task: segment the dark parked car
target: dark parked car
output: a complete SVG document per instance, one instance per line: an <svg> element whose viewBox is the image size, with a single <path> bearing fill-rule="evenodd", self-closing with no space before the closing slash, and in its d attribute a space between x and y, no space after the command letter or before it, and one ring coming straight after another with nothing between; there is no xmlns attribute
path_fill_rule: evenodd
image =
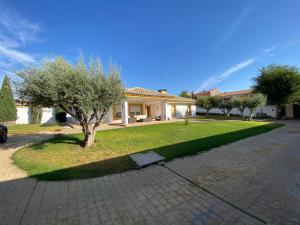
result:
<svg viewBox="0 0 300 225"><path fill-rule="evenodd" d="M3 143L7 141L7 135L8 131L7 127L1 124L0 125L0 143Z"/></svg>

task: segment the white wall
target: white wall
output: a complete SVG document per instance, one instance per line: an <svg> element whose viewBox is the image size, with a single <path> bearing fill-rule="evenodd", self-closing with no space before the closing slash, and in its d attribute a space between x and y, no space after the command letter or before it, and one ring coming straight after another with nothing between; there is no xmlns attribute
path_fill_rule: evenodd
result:
<svg viewBox="0 0 300 225"><path fill-rule="evenodd" d="M56 123L55 114L55 109L53 108L42 108L42 113L41 122L42 124L47 123Z"/></svg>
<svg viewBox="0 0 300 225"><path fill-rule="evenodd" d="M31 111L29 107L17 107L17 117L16 124L29 124L31 121ZM56 123L55 114L55 109L53 108L42 108L42 115L41 122L42 124L47 123Z"/></svg>
<svg viewBox="0 0 300 225"><path fill-rule="evenodd" d="M179 118L185 118L185 114L188 108L188 107L189 106L185 105L176 104L176 117Z"/></svg>
<svg viewBox="0 0 300 225"><path fill-rule="evenodd" d="M196 110L197 106L196 105L192 105L191 108L191 116L196 116Z"/></svg>
<svg viewBox="0 0 300 225"><path fill-rule="evenodd" d="M16 124L29 124L31 121L31 113L29 108L27 107L17 107L17 117Z"/></svg>
<svg viewBox="0 0 300 225"><path fill-rule="evenodd" d="M267 116L274 118L276 117L275 106L273 105L267 105L263 107L262 108L262 112L267 114ZM223 114L219 109L215 108L212 109L208 112L210 113L219 114ZM233 108L231 112L231 114L241 115L237 108ZM196 111L200 113L206 113L206 110L197 106L197 107ZM250 112L249 109L246 108L244 112L244 116L249 116ZM261 113L261 107L257 107L259 108L254 112L254 116L256 116L257 113Z"/></svg>

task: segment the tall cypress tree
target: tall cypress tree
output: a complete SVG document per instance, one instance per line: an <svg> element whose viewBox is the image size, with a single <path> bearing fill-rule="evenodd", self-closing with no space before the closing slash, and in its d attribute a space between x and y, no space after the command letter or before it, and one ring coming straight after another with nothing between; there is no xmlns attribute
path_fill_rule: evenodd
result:
<svg viewBox="0 0 300 225"><path fill-rule="evenodd" d="M0 121L4 122L5 121L15 121L17 118L17 110L15 105L15 101L13 95L12 89L10 83L10 79L6 76L5 76L3 81L0 96Z"/></svg>

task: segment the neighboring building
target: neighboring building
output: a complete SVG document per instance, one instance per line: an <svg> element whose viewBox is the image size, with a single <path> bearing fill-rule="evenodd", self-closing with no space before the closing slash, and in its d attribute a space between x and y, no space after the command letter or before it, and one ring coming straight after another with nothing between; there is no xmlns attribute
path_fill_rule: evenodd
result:
<svg viewBox="0 0 300 225"><path fill-rule="evenodd" d="M231 99L231 98L236 96L237 97L247 97L251 95L253 90L252 89L248 89L246 90L235 91L229 92L224 92L219 94L219 95L225 102Z"/></svg>
<svg viewBox="0 0 300 225"><path fill-rule="evenodd" d="M169 120L177 118L184 118L187 111L191 116L196 116L196 109L195 100L193 99L181 97L174 95L168 94L166 90L162 89L157 91L147 89L139 87L135 87L133 88L127 88L124 94L126 98L122 102L120 105L112 107L112 108L108 114L107 121L105 121L109 123L116 122L122 122L123 124L127 124L136 120L145 119Z"/></svg>
<svg viewBox="0 0 300 225"><path fill-rule="evenodd" d="M209 90L205 91L206 90L193 94L196 96L194 97L201 96L212 96L219 95L220 93L219 89L213 89Z"/></svg>

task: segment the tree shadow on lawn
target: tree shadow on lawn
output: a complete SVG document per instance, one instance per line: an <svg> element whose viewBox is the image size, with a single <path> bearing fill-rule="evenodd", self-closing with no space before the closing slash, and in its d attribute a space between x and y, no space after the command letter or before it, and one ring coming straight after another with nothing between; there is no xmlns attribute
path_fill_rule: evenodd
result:
<svg viewBox="0 0 300 225"><path fill-rule="evenodd" d="M179 143L175 144L167 145L161 147L145 150L138 153L143 153L151 150L165 157L167 161L180 157L196 154L205 151L249 137L267 132L284 125L273 123L250 128L216 135ZM122 156L100 161L73 167L57 170L50 172L33 175L31 176L42 180L60 180L81 179L104 176L105 175L123 172L136 168L135 164L128 155ZM65 137L53 141L56 143L63 143L80 144L80 139L76 137ZM34 147L39 150L38 146Z"/></svg>
<svg viewBox="0 0 300 225"><path fill-rule="evenodd" d="M47 143L56 144L61 144L59 143L66 144L71 144L77 146L82 145L82 141L79 137L72 135L63 135L65 136L55 137L56 138L46 140L38 144L30 146L34 150L43 150L46 146Z"/></svg>

